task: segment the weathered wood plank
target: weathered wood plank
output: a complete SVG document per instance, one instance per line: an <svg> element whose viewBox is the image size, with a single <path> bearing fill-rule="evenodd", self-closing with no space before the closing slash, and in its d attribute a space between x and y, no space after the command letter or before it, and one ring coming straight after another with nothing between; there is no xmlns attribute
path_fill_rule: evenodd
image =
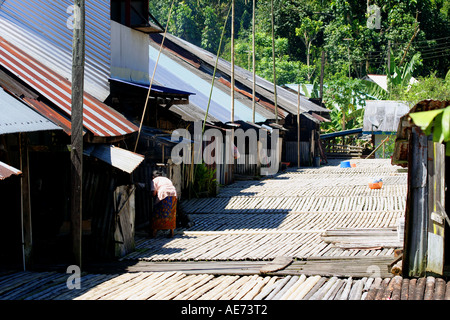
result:
<svg viewBox="0 0 450 320"><path fill-rule="evenodd" d="M265 273L273 272L281 270L285 268L293 262L293 258L292 257L282 256L278 256L272 261L263 266L260 270L260 273L264 274Z"/></svg>

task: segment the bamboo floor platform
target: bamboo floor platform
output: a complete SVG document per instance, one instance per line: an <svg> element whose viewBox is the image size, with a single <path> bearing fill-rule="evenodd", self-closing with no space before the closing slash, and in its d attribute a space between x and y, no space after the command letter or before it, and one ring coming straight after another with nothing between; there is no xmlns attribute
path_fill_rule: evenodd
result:
<svg viewBox="0 0 450 320"><path fill-rule="evenodd" d="M329 258L327 257L312 257L300 260L295 260L288 257L282 257L290 262L280 267L271 270L270 266L277 260L265 261L258 260L254 261L173 261L167 262L131 261L114 262L107 264L102 264L86 266L85 271L89 273L96 273L109 274L129 272L168 272L177 271L186 274L236 275L241 276L259 274L282 276L289 275L315 275L362 278L365 277L375 277L390 278L394 276L390 271L389 266L395 259L394 256L378 255L370 256L345 256Z"/></svg>
<svg viewBox="0 0 450 320"><path fill-rule="evenodd" d="M399 167L390 165L390 160L368 159L354 160L356 167L340 169L339 162L330 161L329 165L318 168L293 168L273 176L255 181L237 181L229 186L223 187L217 197L196 199L182 202L181 206L195 224L188 229L177 229L173 238L169 239L162 234L153 239L136 238L136 251L128 255L124 259L151 261L193 261L210 260L214 261L271 260L278 256L289 256L299 259L320 256L351 256L392 255L395 246L403 246L397 241L393 244L385 243L377 249L351 248L331 242L325 242L322 236L327 230L340 229L391 229L397 227L398 219L404 216L407 188L407 173ZM367 184L375 178L382 178L384 183L382 189L372 190Z"/></svg>
<svg viewBox="0 0 450 320"><path fill-rule="evenodd" d="M290 275L286 276L258 275L239 276L235 275L187 274L176 271L171 272L138 272L119 274L83 274L80 281L80 289L69 290L67 286L68 275L64 273L50 272L20 272L0 274L0 300L450 300L450 283L440 278L429 277L416 279L407 279L397 276L390 278L375 277L353 278L327 277L316 275Z"/></svg>
<svg viewBox="0 0 450 320"><path fill-rule="evenodd" d="M189 212L195 226L178 230L172 239L162 235L152 239L136 238L136 251L119 261L127 267L118 272L112 268L109 272L86 272L81 277L81 289L71 291L67 287L68 274L55 272L0 272L0 300L272 300L450 300L450 282L440 278L429 277L416 279L403 278L389 273L388 264L393 261L395 247L400 246L395 236L398 218L403 216L406 194L406 173L390 165L389 160L351 160L358 165L354 168L339 168L338 162L319 168L291 169L283 173L258 181L239 181L222 189L216 198L194 200L183 203L183 208ZM293 262L281 270L260 274L260 269L278 256L293 257ZM382 177L384 184L382 189L372 190L367 187L369 180ZM361 236L372 231L372 237Z"/></svg>

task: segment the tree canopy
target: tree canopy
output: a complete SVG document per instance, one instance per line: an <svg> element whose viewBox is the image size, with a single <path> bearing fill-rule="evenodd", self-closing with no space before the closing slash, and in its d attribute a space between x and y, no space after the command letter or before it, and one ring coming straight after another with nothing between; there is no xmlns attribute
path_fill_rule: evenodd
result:
<svg viewBox="0 0 450 320"><path fill-rule="evenodd" d="M450 38L449 1L443 0L372 0L368 1L352 0L274 0L277 76L277 83L282 84L300 82L312 82L319 77L321 50L326 52L325 81L347 76L350 68L350 77L361 78L367 74L385 74L385 68L389 53L398 66L409 61L416 55L421 62L414 75L424 77L432 74L440 78L445 77L450 65L449 42ZM176 0L169 28L169 32L214 53L217 52L221 31L231 0ZM267 79L271 79L271 10L270 1L256 1L256 19L257 41L256 45L257 73ZM248 63L252 46L252 0L235 0L236 64L251 70L251 64ZM170 1L155 0L150 2L150 10L162 24L166 24ZM226 31L225 38L226 48L230 46L230 30ZM229 58L230 52L225 49L222 54L224 58ZM368 4L377 7L378 11L369 10Z"/></svg>
<svg viewBox="0 0 450 320"><path fill-rule="evenodd" d="M274 0L275 57L277 84L282 85L292 83L318 83L321 69L321 54L325 51L324 80L326 87L324 94L325 103L332 111L332 124L324 130L337 130L361 125L362 115L356 105L363 106L365 97L403 100L412 104L427 98L450 99L450 78L448 74L450 66L450 1L446 0ZM167 31L177 36L214 53L218 52L220 36L232 0L174 0L176 5ZM271 18L272 10L271 1L256 1L255 40L256 74L273 82L272 27ZM235 64L252 71L252 14L253 2L249 0L235 0ZM166 23L171 1L152 0L149 9L162 25ZM366 84L362 79L369 74L387 75L388 91ZM230 40L231 17L228 18L221 58L231 60ZM418 79L416 83L411 82L412 77Z"/></svg>

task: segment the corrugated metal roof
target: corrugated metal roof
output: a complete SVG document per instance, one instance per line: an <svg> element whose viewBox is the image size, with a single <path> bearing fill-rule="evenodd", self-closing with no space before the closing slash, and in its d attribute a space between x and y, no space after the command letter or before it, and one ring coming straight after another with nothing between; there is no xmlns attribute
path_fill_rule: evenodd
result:
<svg viewBox="0 0 450 320"><path fill-rule="evenodd" d="M0 37L0 64L22 80L53 103L69 116L71 113L71 83L20 49L6 41L4 38ZM112 137L121 136L136 132L139 129L118 112L99 101L89 94L85 92L84 97L84 127L98 137Z"/></svg>
<svg viewBox="0 0 450 320"><path fill-rule="evenodd" d="M28 106L45 117L49 119L63 129L66 134L71 135L71 120L63 115L57 112L46 104L40 101L30 98L26 97L22 99L28 104ZM87 132L83 129L83 135Z"/></svg>
<svg viewBox="0 0 450 320"><path fill-rule="evenodd" d="M320 137L322 139L335 138L333 137L346 136L348 135L362 133L362 128L355 128L357 129L352 129L340 131L335 132L326 134L321 134Z"/></svg>
<svg viewBox="0 0 450 320"><path fill-rule="evenodd" d="M177 95L195 95L195 93L191 92L184 91L154 84L152 84L152 86L151 91L155 93L161 93ZM146 89L147 89L151 86L148 84L142 84L134 82L122 80L122 79L111 78L108 80L113 81L119 82L121 83Z"/></svg>
<svg viewBox="0 0 450 320"><path fill-rule="evenodd" d="M25 51L31 56L51 69L66 79L71 79L72 61L72 43L73 31L67 26L73 17L70 8L74 3L70 0L5 0L0 9L0 36ZM110 0L97 0L93 1L86 1L86 60L85 75L86 91L103 102L109 94L109 84L107 79L110 75L110 63L111 59L110 46L111 39L110 10Z"/></svg>
<svg viewBox="0 0 450 320"><path fill-rule="evenodd" d="M11 176L12 175L19 175L23 173L19 170L0 161L0 180L3 180Z"/></svg>
<svg viewBox="0 0 450 320"><path fill-rule="evenodd" d="M61 128L28 107L23 103L6 92L0 86L0 135L21 132L28 132L52 130L61 130Z"/></svg>
<svg viewBox="0 0 450 320"><path fill-rule="evenodd" d="M193 67L187 63L181 63L172 58L167 51L162 51L160 57L155 75L155 80L160 84L164 86L175 87L181 90L196 93L189 98L191 103L206 111L210 94L212 77L207 77L201 74ZM214 118L218 119L222 122L230 121L230 111L231 99L229 91L224 90L228 88L216 80L212 95L209 112ZM235 120L252 120L252 109L242 101L235 99ZM159 50L156 44L152 43L150 46L150 70L153 70ZM255 117L257 122L264 122L266 117L257 112Z"/></svg>
<svg viewBox="0 0 450 320"><path fill-rule="evenodd" d="M363 128L363 132L368 134L373 132L374 134L381 133L397 132L399 121L401 117L409 112L409 108L408 105L400 101L378 100L366 100L366 104L364 113Z"/></svg>
<svg viewBox="0 0 450 320"><path fill-rule="evenodd" d="M139 165L144 159L144 156L112 145L107 145L102 144L94 146L92 145L86 147L83 152L86 155L95 157L117 168L128 173L132 173Z"/></svg>
<svg viewBox="0 0 450 320"><path fill-rule="evenodd" d="M175 44L186 50L211 66L214 66L217 56L201 48L170 34L167 34L167 40L171 41ZM277 102L278 106L292 114L297 114L297 109L298 99L297 95L277 85ZM261 77L256 76L256 93L273 102L274 96L274 86L272 82L268 81ZM238 66L235 66L235 81L241 83L248 88L250 93L252 91L253 81L253 73ZM313 111L318 113L323 112L329 113L331 111L310 101L306 97L301 97L301 112L306 112ZM229 76L231 72L231 62L219 58L218 69ZM157 42L160 35L151 35L151 39Z"/></svg>

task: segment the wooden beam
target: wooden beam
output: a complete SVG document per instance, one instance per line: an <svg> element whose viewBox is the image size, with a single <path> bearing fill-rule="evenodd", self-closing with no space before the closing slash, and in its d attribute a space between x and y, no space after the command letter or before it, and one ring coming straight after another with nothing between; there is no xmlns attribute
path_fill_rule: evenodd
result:
<svg viewBox="0 0 450 320"><path fill-rule="evenodd" d="M284 269L288 266L293 262L293 258L292 257L282 256L278 256L272 261L261 267L260 272L261 274L278 271Z"/></svg>
<svg viewBox="0 0 450 320"><path fill-rule="evenodd" d="M427 168L428 144L427 137L421 132L420 128L413 127L410 141L411 151L410 167L408 175L409 183L409 190L407 207L408 209L404 216L407 222L407 226L405 230L406 235L404 247L403 272L404 276L417 277L424 276L425 272L428 237L427 239L428 220L427 173Z"/></svg>
<svg viewBox="0 0 450 320"><path fill-rule="evenodd" d="M29 160L27 144L27 133L19 133L20 153L20 170L22 171L21 186L21 205L22 235L22 239L23 257L24 271L30 268L32 264L32 223L31 214L30 191L29 166Z"/></svg>
<svg viewBox="0 0 450 320"><path fill-rule="evenodd" d="M72 246L74 257L74 261L81 270L82 264L82 185L83 155L83 112L84 90L84 74L85 52L85 0L75 0L75 23L73 31L72 92L72 127L71 142L72 146L71 153L71 173L72 187L71 210L72 236Z"/></svg>

